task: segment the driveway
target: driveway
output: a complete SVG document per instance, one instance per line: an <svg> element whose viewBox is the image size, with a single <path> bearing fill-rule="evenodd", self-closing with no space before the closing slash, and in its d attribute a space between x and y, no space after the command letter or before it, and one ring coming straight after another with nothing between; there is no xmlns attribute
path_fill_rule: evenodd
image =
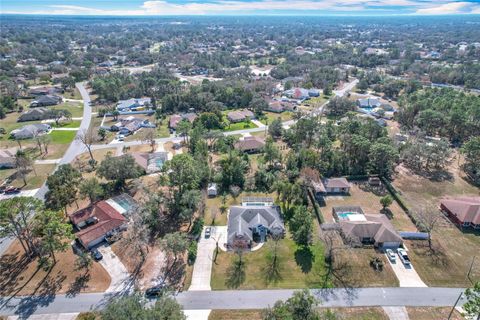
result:
<svg viewBox="0 0 480 320"><path fill-rule="evenodd" d="M211 278L212 265L216 246L216 241L218 240L220 248L226 239L226 226L217 226L215 227L211 227L211 237L206 240L204 235L206 227L205 226L202 232L201 237L198 243L197 258L196 258L193 271L191 284L189 288L189 291L211 290L210 282Z"/></svg>
<svg viewBox="0 0 480 320"><path fill-rule="evenodd" d="M131 278L129 273L124 265L118 257L114 253L109 245L103 245L97 248L101 253L103 255L103 259L99 261L100 263L105 269L109 274L111 278L111 282L109 287L105 292L130 292L133 288L133 282Z"/></svg>
<svg viewBox="0 0 480 320"><path fill-rule="evenodd" d="M407 268L400 260L397 255L396 263L392 263L388 257L387 258L395 274L399 281L399 287L427 287L427 285L423 282L418 274L414 268L412 264Z"/></svg>
<svg viewBox="0 0 480 320"><path fill-rule="evenodd" d="M383 307L384 313L385 312L390 320L409 320L409 316L405 306L387 306Z"/></svg>

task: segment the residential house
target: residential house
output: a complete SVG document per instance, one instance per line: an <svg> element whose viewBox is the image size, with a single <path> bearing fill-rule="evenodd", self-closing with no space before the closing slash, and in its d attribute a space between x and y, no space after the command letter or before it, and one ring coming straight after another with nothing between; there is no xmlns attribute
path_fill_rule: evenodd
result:
<svg viewBox="0 0 480 320"><path fill-rule="evenodd" d="M255 136L249 136L242 139L241 139L234 144L234 148L240 151L248 153L257 153L263 150L263 149L265 145L265 140L259 137Z"/></svg>
<svg viewBox="0 0 480 320"><path fill-rule="evenodd" d="M334 217L335 217L340 227L343 236L346 241L368 245L373 245L380 249L396 249L403 244L402 238L385 215L381 214L364 214L360 207L335 207L332 209Z"/></svg>
<svg viewBox="0 0 480 320"><path fill-rule="evenodd" d="M31 109L23 113L17 120L17 122L34 121L40 120L44 120L50 118L51 114L50 110L44 107L40 107L32 109Z"/></svg>
<svg viewBox="0 0 480 320"><path fill-rule="evenodd" d="M17 140L34 138L36 136L47 133L51 130L51 126L47 124L31 124L22 127L18 129L13 130L10 134L13 138Z"/></svg>
<svg viewBox="0 0 480 320"><path fill-rule="evenodd" d="M271 101L270 101L266 110L272 112L277 113L281 113L285 111L292 111L296 110L296 106L284 101L273 100Z"/></svg>
<svg viewBox="0 0 480 320"><path fill-rule="evenodd" d="M361 99L357 99L356 103L357 107L362 108L376 108L381 106L382 104L379 99L376 98L372 98L368 97L370 98Z"/></svg>
<svg viewBox="0 0 480 320"><path fill-rule="evenodd" d="M149 98L141 98L139 99L133 98L126 100L120 100L117 105L116 107L118 111L122 112L143 111L149 109L150 109L151 103L151 99Z"/></svg>
<svg viewBox="0 0 480 320"><path fill-rule="evenodd" d="M207 189L207 194L209 197L213 197L217 196L217 184L215 183L209 183Z"/></svg>
<svg viewBox="0 0 480 320"><path fill-rule="evenodd" d="M63 90L61 88L57 87L40 87L38 88L33 88L29 90L29 95L32 96L52 95L60 93L63 93Z"/></svg>
<svg viewBox="0 0 480 320"><path fill-rule="evenodd" d="M311 181L311 185L315 192L315 197L320 198L328 194L349 194L351 186L349 182L344 178L328 178L321 181Z"/></svg>
<svg viewBox="0 0 480 320"><path fill-rule="evenodd" d="M144 169L147 174L155 173L161 170L164 164L169 158L169 153L167 152L162 151L158 152L148 153L143 153L139 152L131 154L137 164Z"/></svg>
<svg viewBox="0 0 480 320"><path fill-rule="evenodd" d="M289 98L299 100L306 100L311 98L312 97L317 97L320 95L320 91L316 89L295 88L294 88L284 91L284 95L288 97Z"/></svg>
<svg viewBox="0 0 480 320"><path fill-rule="evenodd" d="M137 131L141 128L156 128L155 124L150 123L148 119L137 118L132 116L130 116L125 118L119 119L119 121L110 127L110 131L118 131L119 134L128 135L132 134Z"/></svg>
<svg viewBox="0 0 480 320"><path fill-rule="evenodd" d="M30 108L49 106L56 105L62 102L62 97L54 95L43 95L41 96L40 96L30 103Z"/></svg>
<svg viewBox="0 0 480 320"><path fill-rule="evenodd" d="M12 148L4 149L0 149L0 169L16 168L16 161L15 156L18 149L19 148L14 147Z"/></svg>
<svg viewBox="0 0 480 320"><path fill-rule="evenodd" d="M254 118L254 113L249 110L245 109L241 110L232 111L227 114L227 118L230 122L235 123L241 122L246 120L247 118L252 119Z"/></svg>
<svg viewBox="0 0 480 320"><path fill-rule="evenodd" d="M280 215L280 208L277 206L248 205L246 206L234 206L230 207L228 218L227 234L227 248L234 248L237 246L244 248L250 247L255 243L265 242L268 235L283 236L285 232L285 228Z"/></svg>
<svg viewBox="0 0 480 320"><path fill-rule="evenodd" d="M475 229L480 229L480 197L456 197L454 198L445 198L441 200L440 205L440 209L445 213L446 213L452 222L461 227L471 227Z"/></svg>
<svg viewBox="0 0 480 320"><path fill-rule="evenodd" d="M187 113L185 114L180 115L176 114L171 116L169 120L169 127L170 129L175 130L177 126L180 121L185 120L190 121L188 122L193 123L197 116L196 114L192 113Z"/></svg>
<svg viewBox="0 0 480 320"><path fill-rule="evenodd" d="M72 224L79 230L76 234L76 236L79 241L86 249L90 249L105 240L105 237L114 233L126 230L127 226L127 220L119 211L119 210L106 201L100 201L88 207L75 212L69 217Z"/></svg>

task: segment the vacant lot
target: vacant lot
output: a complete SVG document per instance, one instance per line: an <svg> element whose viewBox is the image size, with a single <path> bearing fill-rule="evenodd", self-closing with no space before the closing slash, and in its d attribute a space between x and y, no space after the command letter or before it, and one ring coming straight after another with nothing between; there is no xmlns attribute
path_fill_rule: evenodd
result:
<svg viewBox="0 0 480 320"><path fill-rule="evenodd" d="M326 199L326 206L321 207L322 214L324 215L326 222L333 222L332 208L338 206L360 206L365 213L374 214L380 214L382 207L380 203L380 198L388 193L386 189L380 188L375 189L369 186L366 181L349 181L352 185L349 195L341 196L328 196ZM400 231L416 231L416 228L408 217L395 201L394 201L389 208L393 216L391 221L395 228Z"/></svg>
<svg viewBox="0 0 480 320"><path fill-rule="evenodd" d="M75 295L81 292L102 292L106 290L110 283L110 277L106 270L98 263L94 262L88 272L84 270L75 270L75 261L77 256L69 249L64 252L56 253L57 262L53 267L46 271L38 267L37 259L30 261L24 256L22 248L18 241L15 241L0 259L0 296L29 295L51 295L59 293L65 293L71 295Z"/></svg>
<svg viewBox="0 0 480 320"><path fill-rule="evenodd" d="M433 234L434 246L434 251L430 251L426 243L418 242L411 242L407 243L414 266L424 281L430 286L466 286L470 284L466 277L474 255L478 255L478 248L480 248L480 232L475 232L461 231L442 215L441 221ZM393 184L407 204L410 209L414 212L426 206L437 207L442 196L469 195L474 195L478 196L480 189L473 186L463 179L463 175L458 166L458 161L453 162L449 171L452 179L441 181L434 181L417 175L402 167L397 168L397 174ZM477 260L473 267L471 275L474 280L480 280L480 262Z"/></svg>
<svg viewBox="0 0 480 320"><path fill-rule="evenodd" d="M267 120L269 125L270 124L275 120L279 118L280 118L282 122L287 121L292 119L294 113L289 111L287 111L280 113L268 112L264 112L266 119L262 119L260 120L263 124L267 124Z"/></svg>
<svg viewBox="0 0 480 320"><path fill-rule="evenodd" d="M8 169L0 170L0 183L5 179L9 178L10 180L9 185L12 185L16 187L20 187L24 190L27 190L40 188L50 174L52 173L56 166L55 164L34 164L32 169L27 173L26 180L27 184L25 186L23 179L16 174L16 169Z"/></svg>
<svg viewBox="0 0 480 320"><path fill-rule="evenodd" d="M278 267L272 271L270 260L273 245L273 241L264 244L264 246L257 251L244 253L243 257L244 265L244 269L238 272L233 271L233 265L237 258L236 254L232 252L219 252L216 263L213 265L211 285L213 290L217 290L234 288L243 289L286 288L301 288L305 287L316 288L320 287L331 286L331 283L325 281L326 267L324 261L323 249L322 244L317 240L310 250L301 248L296 245L288 234L286 237L278 242Z"/></svg>

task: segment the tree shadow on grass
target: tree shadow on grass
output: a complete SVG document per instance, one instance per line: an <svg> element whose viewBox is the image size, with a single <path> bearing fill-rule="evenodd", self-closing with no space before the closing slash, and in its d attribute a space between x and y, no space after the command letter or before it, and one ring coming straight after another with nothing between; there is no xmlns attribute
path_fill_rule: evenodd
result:
<svg viewBox="0 0 480 320"><path fill-rule="evenodd" d="M265 284L267 285L271 283L275 284L282 280L281 269L281 262L279 257L278 256L276 257L271 254L268 254L266 260L266 264L262 269L262 273L264 274Z"/></svg>
<svg viewBox="0 0 480 320"><path fill-rule="evenodd" d="M237 288L243 283L244 283L246 277L245 270L245 262L240 262L239 260L235 260L231 266L227 269L227 277L225 281L226 286L229 288Z"/></svg>
<svg viewBox="0 0 480 320"><path fill-rule="evenodd" d="M306 246L297 249L294 254L296 263L300 266L303 273L307 273L310 272L315 258L312 251L311 251L310 247Z"/></svg>
<svg viewBox="0 0 480 320"><path fill-rule="evenodd" d="M75 278L75 280L70 286L66 293L67 298L68 297L73 297L80 293L81 291L82 290L88 287L88 282L90 281L91 277L89 273L85 273L81 275L80 275Z"/></svg>

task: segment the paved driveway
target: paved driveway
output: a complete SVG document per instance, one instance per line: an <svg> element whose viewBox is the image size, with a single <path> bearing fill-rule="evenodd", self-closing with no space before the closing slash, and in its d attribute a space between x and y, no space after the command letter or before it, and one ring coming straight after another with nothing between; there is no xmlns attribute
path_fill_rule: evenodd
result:
<svg viewBox="0 0 480 320"><path fill-rule="evenodd" d="M206 227L203 230L198 244L197 257L194 266L192 277L191 286L189 287L189 291L206 290L211 290L210 282L214 252L216 247L216 241L218 240L220 246L226 239L226 226L218 226L216 227L211 227L211 237L206 240L204 235Z"/></svg>
<svg viewBox="0 0 480 320"><path fill-rule="evenodd" d="M109 245L103 245L97 248L103 256L103 259L99 262L105 269L109 274L111 278L111 282L109 287L105 292L130 292L133 288L133 282L131 278L129 273L124 265L118 257L114 253Z"/></svg>
<svg viewBox="0 0 480 320"><path fill-rule="evenodd" d="M387 256L387 258L393 270L399 281L399 287L427 287L427 285L423 282L418 274L414 268L412 264L407 269L404 264L400 260L397 255L396 263L391 263Z"/></svg>

